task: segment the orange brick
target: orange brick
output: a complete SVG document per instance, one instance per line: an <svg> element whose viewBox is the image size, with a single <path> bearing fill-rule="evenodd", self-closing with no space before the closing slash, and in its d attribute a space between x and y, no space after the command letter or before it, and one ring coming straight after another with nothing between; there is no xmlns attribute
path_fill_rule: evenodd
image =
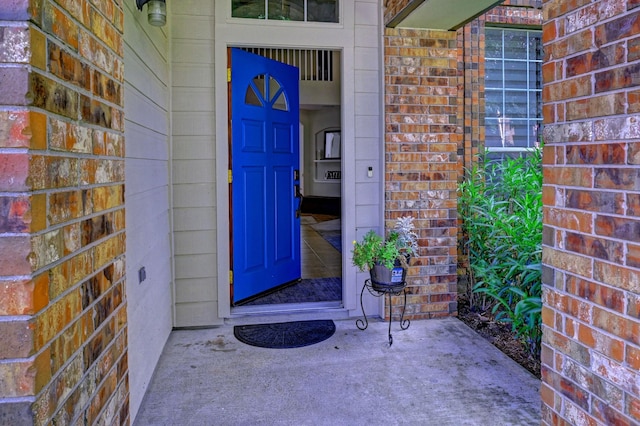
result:
<svg viewBox="0 0 640 426"><path fill-rule="evenodd" d="M35 67L41 70L46 70L46 39L43 33L39 31L34 27L30 27L29 30L31 57L30 64Z"/></svg>

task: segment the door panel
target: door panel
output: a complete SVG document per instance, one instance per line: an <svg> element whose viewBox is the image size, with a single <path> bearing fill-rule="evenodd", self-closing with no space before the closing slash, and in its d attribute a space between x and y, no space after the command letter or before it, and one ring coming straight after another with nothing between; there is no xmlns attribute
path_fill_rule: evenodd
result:
<svg viewBox="0 0 640 426"><path fill-rule="evenodd" d="M300 242L300 221L296 214L297 204L295 186L299 184L297 173L299 166L299 109L298 72L297 68L237 49L231 50L231 154L232 176L231 193L232 209L232 235L233 299L234 303L261 293L279 285L299 279L301 275Z"/></svg>

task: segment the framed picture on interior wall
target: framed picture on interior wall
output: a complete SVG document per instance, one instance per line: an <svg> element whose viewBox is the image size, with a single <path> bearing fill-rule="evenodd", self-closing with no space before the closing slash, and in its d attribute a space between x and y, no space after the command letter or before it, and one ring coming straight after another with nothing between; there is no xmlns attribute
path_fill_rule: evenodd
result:
<svg viewBox="0 0 640 426"><path fill-rule="evenodd" d="M335 159L340 158L341 154L341 131L325 131L325 148L324 152L325 154L324 159Z"/></svg>

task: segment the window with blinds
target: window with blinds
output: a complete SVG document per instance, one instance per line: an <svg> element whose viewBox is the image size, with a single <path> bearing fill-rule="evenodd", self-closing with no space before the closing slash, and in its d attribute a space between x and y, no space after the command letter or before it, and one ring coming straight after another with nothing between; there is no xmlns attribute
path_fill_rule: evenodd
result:
<svg viewBox="0 0 640 426"><path fill-rule="evenodd" d="M232 0L232 17L241 18L274 20L293 21L322 22L335 23L339 22L338 5L338 0Z"/></svg>
<svg viewBox="0 0 640 426"><path fill-rule="evenodd" d="M541 73L542 61L542 52L541 31L498 28L487 28L485 30L485 124L486 135L485 145L489 152L503 155L492 155L499 158L505 154L520 154L530 148L538 146L541 136L542 114L542 77Z"/></svg>

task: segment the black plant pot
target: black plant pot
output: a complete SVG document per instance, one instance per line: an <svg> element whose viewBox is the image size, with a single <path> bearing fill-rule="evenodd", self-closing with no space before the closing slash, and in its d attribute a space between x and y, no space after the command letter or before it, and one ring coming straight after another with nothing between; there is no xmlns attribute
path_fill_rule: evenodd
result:
<svg viewBox="0 0 640 426"><path fill-rule="evenodd" d="M373 268L370 270L371 286L374 290L382 292L397 292L404 289L407 269L402 267L402 266L398 260L396 260L394 268L390 269L380 264L375 264Z"/></svg>

